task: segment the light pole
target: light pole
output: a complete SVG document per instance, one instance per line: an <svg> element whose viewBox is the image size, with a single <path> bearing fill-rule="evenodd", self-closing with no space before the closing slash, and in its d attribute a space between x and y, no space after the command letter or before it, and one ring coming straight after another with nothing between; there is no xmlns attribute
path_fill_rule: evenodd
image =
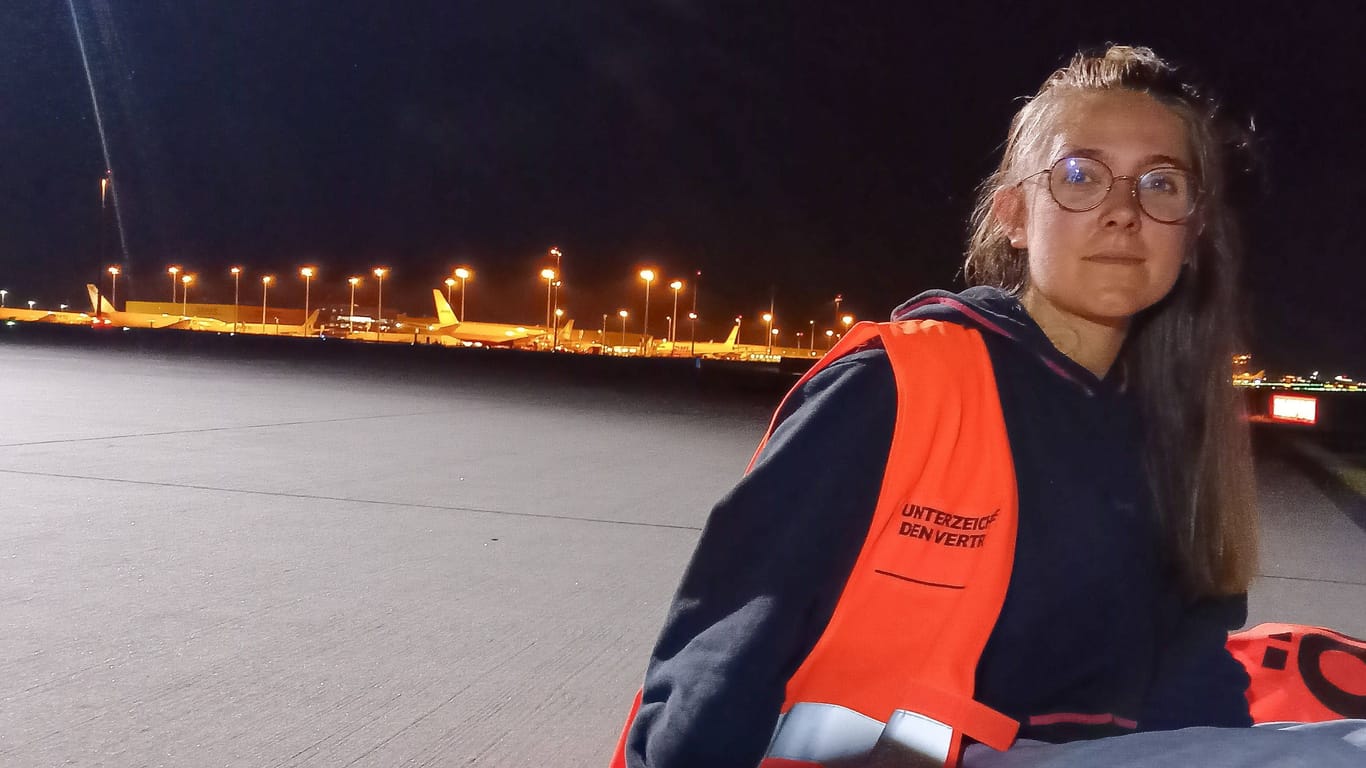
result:
<svg viewBox="0 0 1366 768"><path fill-rule="evenodd" d="M447 305L451 305L451 293L456 281L454 278L449 277L444 280L447 290Z"/></svg>
<svg viewBox="0 0 1366 768"><path fill-rule="evenodd" d="M690 355L695 355L695 326L697 318L698 317L696 312L689 312L690 328Z"/></svg>
<svg viewBox="0 0 1366 768"><path fill-rule="evenodd" d="M558 335L560 324L560 319L564 314L562 310L558 305L558 289L561 285L563 281L556 279L553 283L553 319L552 352L558 344Z"/></svg>
<svg viewBox="0 0 1366 768"><path fill-rule="evenodd" d="M670 283L669 287L674 291L674 300L673 313L672 317L678 317L678 296L679 292L684 286L683 282L679 280L675 280ZM671 344L676 341L676 333L675 324L671 324L671 329L670 340Z"/></svg>
<svg viewBox="0 0 1366 768"><path fill-rule="evenodd" d="M182 270L177 266L172 266L167 269L170 276L172 290L171 303L174 303L176 296L176 290L177 276Z"/></svg>
<svg viewBox="0 0 1366 768"><path fill-rule="evenodd" d="M267 275L262 277L262 315L261 324L262 326L261 333L264 334L266 324L267 312L267 301L268 287L273 280L272 276Z"/></svg>
<svg viewBox="0 0 1366 768"><path fill-rule="evenodd" d="M110 266L107 271L111 276L111 291L110 306L116 310L116 296L117 278L120 273L119 267L115 266ZM99 314L97 310L97 316Z"/></svg>
<svg viewBox="0 0 1366 768"><path fill-rule="evenodd" d="M773 313L763 313L762 318L767 324L769 338L767 344L767 349L766 353L771 355L772 349L772 335L773 331L772 327Z"/></svg>
<svg viewBox="0 0 1366 768"><path fill-rule="evenodd" d="M814 352L814 339L815 337L814 320L809 321L810 331L810 350Z"/></svg>
<svg viewBox="0 0 1366 768"><path fill-rule="evenodd" d="M387 268L377 267L372 271L378 282L377 293L377 305L376 332L378 335L378 330L382 323L382 290L383 280L388 271Z"/></svg>
<svg viewBox="0 0 1366 768"><path fill-rule="evenodd" d="M626 323L628 315L628 311L622 308L618 313L622 322L622 332L621 330L622 341L621 346L626 347Z"/></svg>
<svg viewBox="0 0 1366 768"><path fill-rule="evenodd" d="M347 279L350 287L350 303L348 315L348 336L353 332L355 308L355 293L357 285L361 282L360 278L354 276Z"/></svg>
<svg viewBox="0 0 1366 768"><path fill-rule="evenodd" d="M842 302L842 294L837 294L834 299L835 313L836 327L840 319L840 306Z"/></svg>
<svg viewBox="0 0 1366 768"><path fill-rule="evenodd" d="M772 354L772 345L778 341L779 333L779 329L774 328L770 330L771 340L769 348L769 353Z"/></svg>
<svg viewBox="0 0 1366 768"><path fill-rule="evenodd" d="M100 180L100 206L97 230L97 257L100 263L105 262L105 236L107 213L107 200L112 182L112 169L106 169L105 173ZM95 313L95 317L98 322L102 314L97 290ZM110 306L115 307L114 298L111 292Z"/></svg>
<svg viewBox="0 0 1366 768"><path fill-rule="evenodd" d="M461 291L461 297L460 314L457 319L461 322L466 321L465 310L466 284L466 280L472 276L474 272L464 267L460 267L455 270L455 276L460 279Z"/></svg>
<svg viewBox="0 0 1366 768"><path fill-rule="evenodd" d="M672 340L673 336L673 315L666 316L666 339L668 339L670 343L670 356L674 355L673 354Z"/></svg>
<svg viewBox="0 0 1366 768"><path fill-rule="evenodd" d="M553 291L552 306L558 309L558 290L562 281L562 253L558 247L552 247L549 251L549 255L553 256L555 260L555 264L554 269L556 276L553 286ZM558 326L556 329L556 337L558 332Z"/></svg>
<svg viewBox="0 0 1366 768"><path fill-rule="evenodd" d="M826 329L825 334L827 341L827 352L831 347L835 331L831 329Z"/></svg>
<svg viewBox="0 0 1366 768"><path fill-rule="evenodd" d="M546 315L544 327L549 329L551 325L552 299L552 285L556 276L555 270L546 268L541 271L540 276L547 281L547 294Z"/></svg>
<svg viewBox="0 0 1366 768"><path fill-rule="evenodd" d="M639 275L645 282L646 286L645 291L645 299L644 312L642 326L642 333L641 344L642 354L648 354L646 338L648 335L648 321L649 299L651 284L655 278L655 272L650 269L646 269L640 271Z"/></svg>
<svg viewBox="0 0 1366 768"><path fill-rule="evenodd" d="M28 300L27 303L31 311L33 310L36 304L36 300Z"/></svg>
<svg viewBox="0 0 1366 768"><path fill-rule="evenodd" d="M235 334L238 330L240 316L240 277L243 270L239 267L235 266L230 269L230 273L234 276L234 322L233 331Z"/></svg>
<svg viewBox="0 0 1366 768"><path fill-rule="evenodd" d="M854 320L854 316L846 314L841 318L841 322L844 327L844 333L847 333L850 326Z"/></svg>
<svg viewBox="0 0 1366 768"><path fill-rule="evenodd" d="M601 353L605 355L607 350L606 331L607 313L602 313L602 322L600 334L601 348Z"/></svg>
<svg viewBox="0 0 1366 768"><path fill-rule="evenodd" d="M695 355L695 321L697 318L697 307L698 295L700 292L700 281L702 274L702 270L697 270L695 274L695 279L692 294L692 310L690 314L691 326L690 354Z"/></svg>
<svg viewBox="0 0 1366 768"><path fill-rule="evenodd" d="M311 279L315 273L314 267L306 266L300 269L300 274L304 277L306 286L305 295L304 318L303 325L308 326ZM308 331L305 327L304 332L307 337Z"/></svg>
<svg viewBox="0 0 1366 768"><path fill-rule="evenodd" d="M8 291L0 289L0 308L5 307L5 302Z"/></svg>
<svg viewBox="0 0 1366 768"><path fill-rule="evenodd" d="M187 305L188 297L188 288L194 279L193 275L187 274L182 276L181 281L183 285L182 292L182 317L188 317Z"/></svg>

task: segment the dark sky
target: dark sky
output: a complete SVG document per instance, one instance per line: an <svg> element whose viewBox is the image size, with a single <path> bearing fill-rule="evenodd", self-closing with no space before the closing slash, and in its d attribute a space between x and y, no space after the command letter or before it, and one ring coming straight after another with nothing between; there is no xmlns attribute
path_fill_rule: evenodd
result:
<svg viewBox="0 0 1366 768"><path fill-rule="evenodd" d="M429 291L460 262L478 271L469 294L471 319L536 322L544 313L543 254L554 244L565 252L563 302L582 327L623 306L639 312L644 290L635 271L650 264L670 278L704 271L699 309L716 336L736 313L755 317L775 292L780 328L828 322L836 292L860 316L881 318L900 300L929 287L961 287L957 274L973 188L994 166L1016 101L1077 49L1115 41L1150 45L1212 85L1237 112L1255 116L1262 159L1248 187L1248 308L1254 319L1253 352L1274 369L1322 367L1366 378L1361 309L1366 158L1361 129L1366 14L1354 3L1191 3L1166 10L1151 4L1008 3L592 2L76 0L115 174L127 255L112 236L107 261L126 263L122 297L169 299L166 265L177 262L201 275L190 299L231 301L228 265L242 263L252 275L279 274L279 302L302 305L301 264L320 266L314 295L344 301L345 277L381 262L393 268L384 303L430 315ZM0 30L0 283L14 299L76 303L98 260L100 139L70 11L63 0L10 0ZM657 285L655 308L669 302Z"/></svg>

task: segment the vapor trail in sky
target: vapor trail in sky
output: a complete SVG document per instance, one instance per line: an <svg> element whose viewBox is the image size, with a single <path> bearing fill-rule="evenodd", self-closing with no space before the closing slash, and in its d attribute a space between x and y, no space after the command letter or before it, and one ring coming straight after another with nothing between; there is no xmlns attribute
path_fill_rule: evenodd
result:
<svg viewBox="0 0 1366 768"><path fill-rule="evenodd" d="M106 170L113 168L103 122L103 118L87 54L86 46L74 0L67 0L89 89ZM118 202L119 193L117 183L110 188L114 204L114 216L119 235L122 260L125 264L128 260L127 240L121 216L121 208Z"/></svg>

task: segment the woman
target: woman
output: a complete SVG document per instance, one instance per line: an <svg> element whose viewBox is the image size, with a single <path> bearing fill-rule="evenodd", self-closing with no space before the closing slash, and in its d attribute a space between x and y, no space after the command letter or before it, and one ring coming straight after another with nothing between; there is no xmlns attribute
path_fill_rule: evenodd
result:
<svg viewBox="0 0 1366 768"><path fill-rule="evenodd" d="M900 307L890 324L859 326L787 397L745 478L714 510L653 652L638 711L624 740L625 764L636 767L793 765L954 764L970 740L1005 748L1017 736L1053 742L1200 725L1249 726L1246 672L1225 650L1226 633L1246 620L1246 589L1255 568L1256 530L1248 440L1230 378L1238 246L1224 188L1226 138L1210 108L1147 48L1113 47L1100 56L1078 55L1014 116L1001 165L982 187L964 270L972 287L960 294L930 291Z"/></svg>

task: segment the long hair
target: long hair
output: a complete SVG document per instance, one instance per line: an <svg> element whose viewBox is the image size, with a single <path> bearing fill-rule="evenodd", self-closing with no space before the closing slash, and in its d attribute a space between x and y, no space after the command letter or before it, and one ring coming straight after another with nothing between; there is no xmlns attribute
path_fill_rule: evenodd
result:
<svg viewBox="0 0 1366 768"><path fill-rule="evenodd" d="M1168 556L1191 596L1245 592L1256 570L1257 520L1248 430L1241 399L1231 384L1232 358L1239 349L1237 290L1241 251L1236 218L1228 204L1227 173L1231 158L1244 147L1246 135L1220 114L1213 101L1179 79L1173 67L1145 47L1112 46L1101 55L1077 54L1067 66L1054 72L1013 118L1000 167L981 185L971 224L963 275L971 285L992 285L1019 295L1029 282L1027 253L1010 245L1006 232L991 210L994 194L1048 163L1040 156L1059 113L1076 94L1123 90L1145 93L1174 112L1185 124L1199 184L1197 211L1187 224L1185 265L1171 293L1134 318L1119 361L1138 400L1145 426L1145 464L1153 495L1160 512Z"/></svg>

